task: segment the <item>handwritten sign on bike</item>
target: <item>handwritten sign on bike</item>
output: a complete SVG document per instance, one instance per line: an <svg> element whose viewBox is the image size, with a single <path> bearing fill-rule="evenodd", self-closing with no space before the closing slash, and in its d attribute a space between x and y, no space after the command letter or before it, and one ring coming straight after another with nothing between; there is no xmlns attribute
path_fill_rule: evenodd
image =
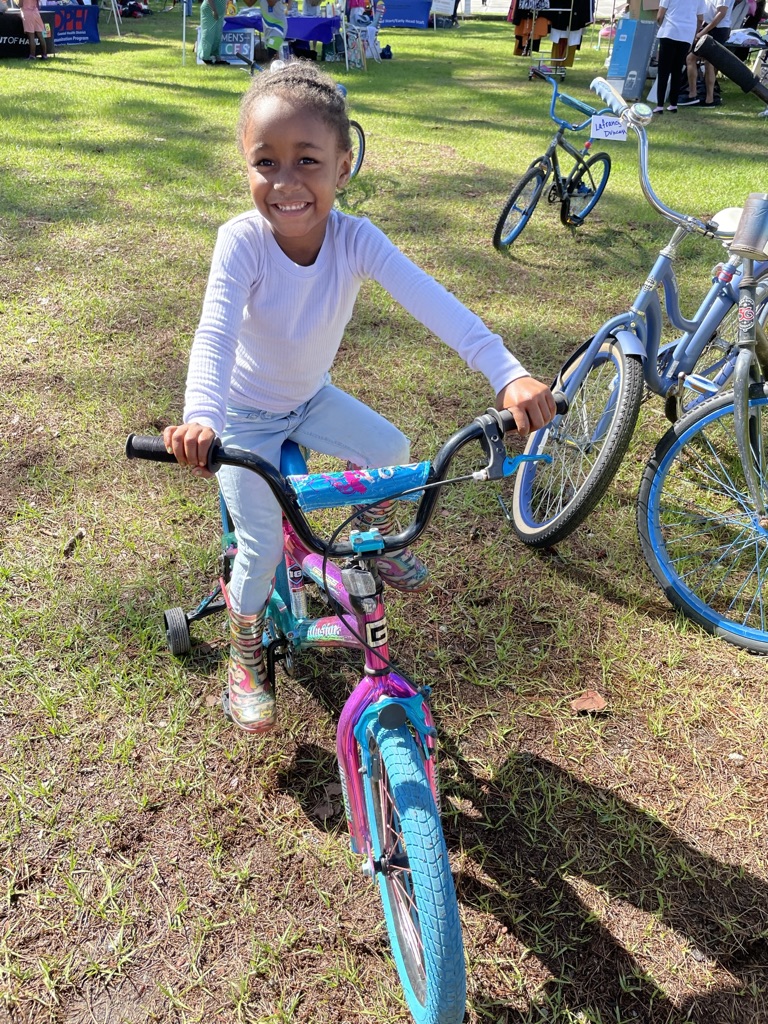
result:
<svg viewBox="0 0 768 1024"><path fill-rule="evenodd" d="M622 123L620 119L611 115L598 114L592 117L591 132L591 137L595 138L617 140L626 140L627 136L627 128Z"/></svg>

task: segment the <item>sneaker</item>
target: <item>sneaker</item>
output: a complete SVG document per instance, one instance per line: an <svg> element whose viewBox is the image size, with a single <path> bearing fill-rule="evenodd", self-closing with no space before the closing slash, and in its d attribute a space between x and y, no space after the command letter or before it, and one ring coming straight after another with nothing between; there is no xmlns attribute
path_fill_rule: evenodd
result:
<svg viewBox="0 0 768 1024"><path fill-rule="evenodd" d="M706 101L701 101L699 105L703 107L714 107L720 105L715 101L714 100L710 102Z"/></svg>
<svg viewBox="0 0 768 1024"><path fill-rule="evenodd" d="M663 106L657 106L653 109L652 113L655 115L660 115L664 113L664 109Z"/></svg>
<svg viewBox="0 0 768 1024"><path fill-rule="evenodd" d="M379 575L384 582L394 589L404 592L418 592L426 588L429 582L430 576L429 570L419 557L406 548L400 553L377 558L376 562Z"/></svg>
<svg viewBox="0 0 768 1024"><path fill-rule="evenodd" d="M701 105L701 100L697 97L695 98L681 101L677 101L679 106L694 106Z"/></svg>
<svg viewBox="0 0 768 1024"><path fill-rule="evenodd" d="M668 105L666 109L669 113L670 112L676 113L678 109L676 105Z"/></svg>

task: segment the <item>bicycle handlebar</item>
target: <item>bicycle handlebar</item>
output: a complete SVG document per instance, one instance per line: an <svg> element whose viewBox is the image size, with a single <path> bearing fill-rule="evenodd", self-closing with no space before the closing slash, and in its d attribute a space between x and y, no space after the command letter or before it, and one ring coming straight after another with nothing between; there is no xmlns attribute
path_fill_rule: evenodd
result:
<svg viewBox="0 0 768 1024"><path fill-rule="evenodd" d="M746 93L753 93L766 104L768 104L768 89L752 73L746 65L729 50L710 36L704 35L696 43L693 48L694 52L706 60L723 73Z"/></svg>
<svg viewBox="0 0 768 1024"><path fill-rule="evenodd" d="M652 120L653 114L649 107L643 103L628 104L609 82L600 76L591 81L590 87L600 98L606 102L625 127L633 129L637 137L639 149L639 171L641 188L649 204L664 218L691 231L714 238L731 238L730 233L719 229L715 223L701 221L695 217L677 212L661 201L652 188L648 170L648 139L646 127Z"/></svg>
<svg viewBox="0 0 768 1024"><path fill-rule="evenodd" d="M587 103L565 93L559 91L557 80L552 76L545 73L538 68L531 68L530 75L548 82L553 90L550 108L550 117L554 122L567 130L576 132L581 131L588 125L590 117L606 111L598 111ZM573 124L559 117L555 112L555 108L558 101L588 116L586 121L577 124Z"/></svg>
<svg viewBox="0 0 768 1024"><path fill-rule="evenodd" d="M383 551L398 551L414 543L424 531L430 520L441 488L433 485L445 483L450 463L463 447L474 440L479 440L489 460L487 468L474 474L475 479L500 479L513 473L523 456L510 460L504 447L503 435L515 429L515 422L510 412L490 409L446 440L433 461L414 518L409 526L399 534L383 538ZM216 439L209 452L208 467L214 473L223 465L246 468L257 473L266 482L296 534L310 550L327 557L348 557L356 552L348 541L330 543L315 535L299 504L296 492L289 481L276 468L259 456L237 448L225 447ZM127 457L167 463L177 463L175 456L167 451L162 437L131 434L126 441L125 453ZM558 413L567 412L567 401L562 394L555 394Z"/></svg>

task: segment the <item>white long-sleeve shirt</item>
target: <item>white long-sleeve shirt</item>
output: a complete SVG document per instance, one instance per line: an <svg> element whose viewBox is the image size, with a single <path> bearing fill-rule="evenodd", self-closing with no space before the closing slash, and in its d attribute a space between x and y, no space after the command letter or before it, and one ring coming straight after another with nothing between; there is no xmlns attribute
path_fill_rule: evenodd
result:
<svg viewBox="0 0 768 1024"><path fill-rule="evenodd" d="M457 352L470 367L484 374L496 394L507 384L528 372L479 318L405 256L370 221L332 210L319 256L311 266L298 266L281 251L268 225L254 209L229 221L219 229L201 315L191 352L185 398L184 421L205 424L220 433L224 427L226 406L288 413L310 399L326 383L363 280L375 280L412 315Z"/></svg>

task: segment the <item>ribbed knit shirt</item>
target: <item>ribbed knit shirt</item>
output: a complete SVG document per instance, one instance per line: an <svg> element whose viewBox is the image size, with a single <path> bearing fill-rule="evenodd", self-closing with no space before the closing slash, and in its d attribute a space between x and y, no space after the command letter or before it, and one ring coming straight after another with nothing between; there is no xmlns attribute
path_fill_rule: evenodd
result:
<svg viewBox="0 0 768 1024"><path fill-rule="evenodd" d="M375 280L414 317L457 352L470 367L484 374L496 394L507 384L528 372L479 318L404 255L380 230L367 220L332 210L318 257L311 266L297 265L280 249L267 222L254 209L231 220L219 229L199 325L192 345L185 398L184 420L209 426L219 433L224 429L227 406L280 413L289 412L311 399L326 382L363 281Z"/></svg>

